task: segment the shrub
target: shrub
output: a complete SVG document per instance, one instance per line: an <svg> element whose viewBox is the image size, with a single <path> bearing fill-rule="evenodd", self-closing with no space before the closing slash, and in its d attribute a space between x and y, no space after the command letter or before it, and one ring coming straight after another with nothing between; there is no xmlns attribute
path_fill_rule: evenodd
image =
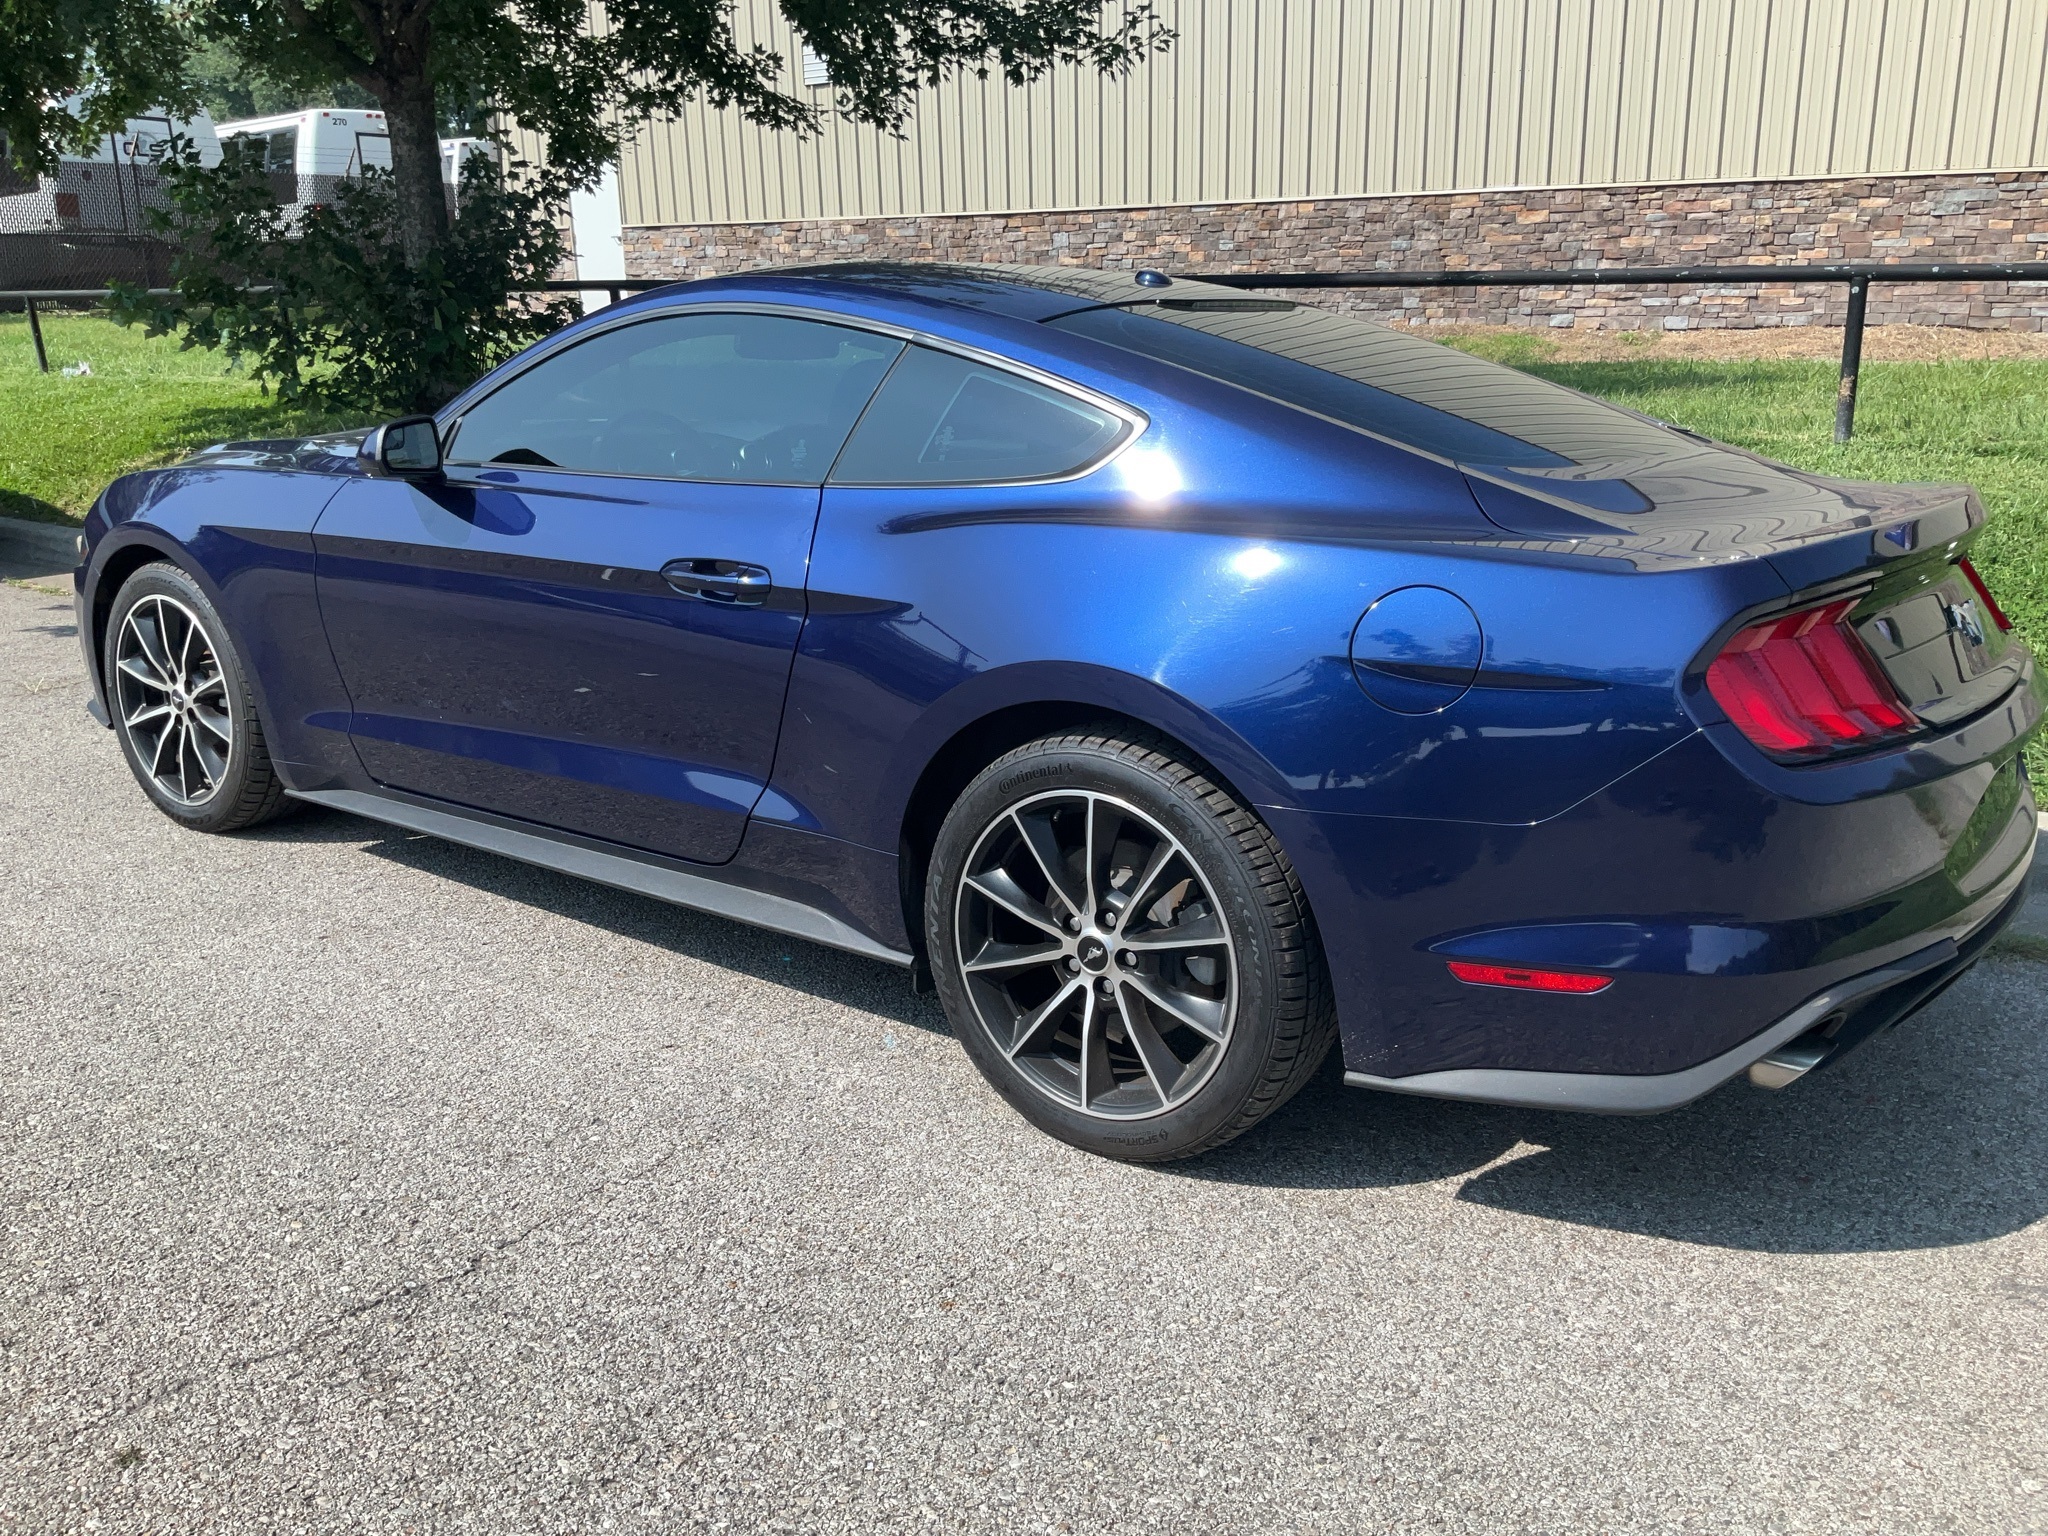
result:
<svg viewBox="0 0 2048 1536"><path fill-rule="evenodd" d="M151 212L152 224L173 246L170 295L151 295L132 285L115 284L108 303L117 322L144 325L151 336L179 331L184 347L219 348L287 402L365 413L431 411L479 375L574 317L570 302L521 292L553 276L567 252L564 236L552 213L558 191L517 163L504 175L479 156L466 161L450 237L421 260L409 261L400 246L398 197L390 173L374 169L339 183L332 203L297 207L280 204L256 143L230 141L217 168L203 168L185 145L165 160L163 175L167 208Z"/></svg>

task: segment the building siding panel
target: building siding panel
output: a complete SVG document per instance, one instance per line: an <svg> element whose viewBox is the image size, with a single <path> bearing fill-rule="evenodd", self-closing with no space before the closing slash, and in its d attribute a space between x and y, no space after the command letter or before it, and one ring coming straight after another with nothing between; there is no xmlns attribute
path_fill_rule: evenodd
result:
<svg viewBox="0 0 2048 1536"><path fill-rule="evenodd" d="M627 224L638 226L1035 211L1557 187L2026 169L2048 163L2048 0L1161 0L1158 11L1179 34L1175 47L1116 80L1065 67L1022 89L965 74L923 94L902 138L835 119L813 140L766 132L705 106L644 127L629 146L620 177ZM795 89L800 42L772 0L739 0L738 32L783 54Z"/></svg>

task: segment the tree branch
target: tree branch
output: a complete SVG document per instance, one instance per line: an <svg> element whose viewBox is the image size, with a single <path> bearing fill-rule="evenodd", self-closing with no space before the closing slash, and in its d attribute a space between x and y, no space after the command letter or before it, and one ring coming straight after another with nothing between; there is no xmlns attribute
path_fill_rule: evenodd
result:
<svg viewBox="0 0 2048 1536"><path fill-rule="evenodd" d="M329 28L322 25L302 0L276 0L279 10L297 35L300 43L327 57L336 71L368 89L365 77L375 68L373 61L364 58ZM375 38L378 32L371 25L362 0L351 0L368 36Z"/></svg>

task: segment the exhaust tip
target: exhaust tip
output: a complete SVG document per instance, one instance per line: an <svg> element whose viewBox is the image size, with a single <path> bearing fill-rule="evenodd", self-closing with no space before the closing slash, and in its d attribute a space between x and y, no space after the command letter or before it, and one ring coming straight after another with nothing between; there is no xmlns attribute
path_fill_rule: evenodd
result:
<svg viewBox="0 0 2048 1536"><path fill-rule="evenodd" d="M1785 1088L1808 1073L1830 1054L1836 1042L1815 1031L1810 1031L1776 1048L1748 1067L1748 1080L1756 1087L1775 1091Z"/></svg>

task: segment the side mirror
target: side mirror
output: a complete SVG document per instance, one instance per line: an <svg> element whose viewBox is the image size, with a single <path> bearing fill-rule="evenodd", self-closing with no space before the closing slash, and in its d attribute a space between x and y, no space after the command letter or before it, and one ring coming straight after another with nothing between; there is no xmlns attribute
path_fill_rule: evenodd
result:
<svg viewBox="0 0 2048 1536"><path fill-rule="evenodd" d="M442 455L436 424L430 416L413 416L399 419L372 429L365 437L359 449L359 457L371 474L383 477L417 479L438 477L442 472Z"/></svg>

